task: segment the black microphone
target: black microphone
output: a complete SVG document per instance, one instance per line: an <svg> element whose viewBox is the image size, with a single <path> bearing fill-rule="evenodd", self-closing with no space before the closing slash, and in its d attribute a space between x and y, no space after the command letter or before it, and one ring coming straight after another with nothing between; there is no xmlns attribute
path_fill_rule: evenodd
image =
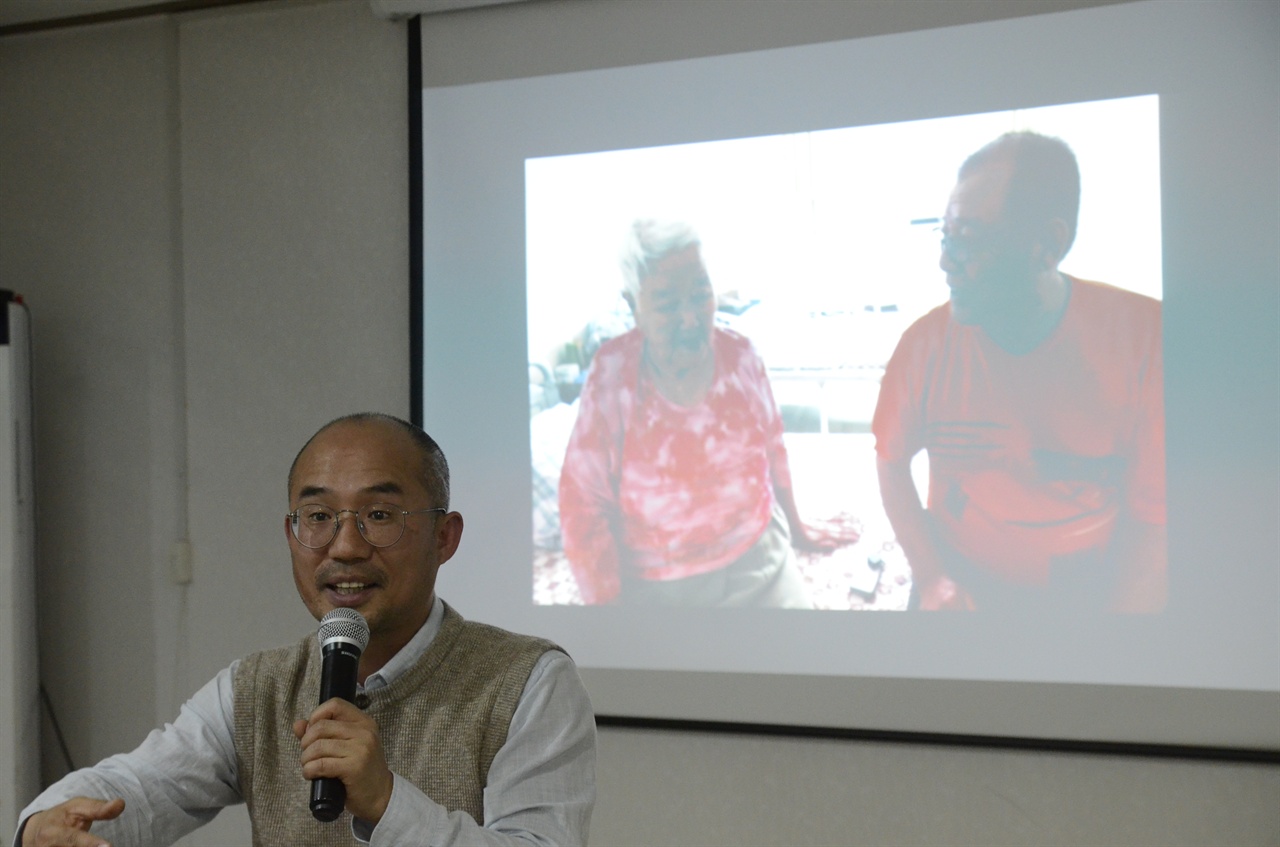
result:
<svg viewBox="0 0 1280 847"><path fill-rule="evenodd" d="M354 702L356 692L359 661L362 652L368 645L370 634L369 625L358 612L348 608L336 608L322 617L317 637L322 651L322 673L319 702L323 703L335 697ZM325 822L333 821L342 813L345 804L346 788L339 778L323 777L312 780L310 810L316 819Z"/></svg>

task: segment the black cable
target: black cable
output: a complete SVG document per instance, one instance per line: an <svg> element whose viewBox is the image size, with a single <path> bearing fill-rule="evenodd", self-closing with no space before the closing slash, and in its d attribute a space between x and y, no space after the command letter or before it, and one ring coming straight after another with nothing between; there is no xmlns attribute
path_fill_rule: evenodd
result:
<svg viewBox="0 0 1280 847"><path fill-rule="evenodd" d="M408 141L409 229L408 236L409 258L409 369L410 422L424 427L424 329L423 324L424 290L423 141L423 114L421 16L414 16L407 21Z"/></svg>
<svg viewBox="0 0 1280 847"><path fill-rule="evenodd" d="M56 716L50 696L41 682L39 689L40 696L53 728L67 768L69 773L76 770L68 747Z"/></svg>

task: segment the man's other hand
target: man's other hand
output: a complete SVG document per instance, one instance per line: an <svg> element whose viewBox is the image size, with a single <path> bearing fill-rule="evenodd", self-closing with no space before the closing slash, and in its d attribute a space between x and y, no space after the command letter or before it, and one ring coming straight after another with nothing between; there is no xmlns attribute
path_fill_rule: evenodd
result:
<svg viewBox="0 0 1280 847"><path fill-rule="evenodd" d="M320 705L308 719L295 722L292 730L301 743L301 758L303 777L309 780L324 777L340 779L346 787L347 795L345 807L353 816L376 825L386 810L394 784L393 776L386 763L380 743L378 727L375 721L352 704L342 699L334 698Z"/></svg>
<svg viewBox="0 0 1280 847"><path fill-rule="evenodd" d="M123 799L106 800L83 797L77 797L46 810L30 815L23 828L22 847L111 847L101 838L90 834L89 829L93 822L113 819L119 816L126 806Z"/></svg>

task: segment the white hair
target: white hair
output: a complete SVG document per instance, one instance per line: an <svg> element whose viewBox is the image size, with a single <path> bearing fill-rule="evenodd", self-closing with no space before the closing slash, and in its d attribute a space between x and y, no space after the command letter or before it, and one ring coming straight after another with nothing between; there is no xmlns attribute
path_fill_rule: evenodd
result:
<svg viewBox="0 0 1280 847"><path fill-rule="evenodd" d="M634 221L629 229L621 254L621 266L623 277L623 291L633 299L638 298L642 281L653 274L655 265L663 258L693 246L700 246L700 239L693 227L682 221L642 218Z"/></svg>

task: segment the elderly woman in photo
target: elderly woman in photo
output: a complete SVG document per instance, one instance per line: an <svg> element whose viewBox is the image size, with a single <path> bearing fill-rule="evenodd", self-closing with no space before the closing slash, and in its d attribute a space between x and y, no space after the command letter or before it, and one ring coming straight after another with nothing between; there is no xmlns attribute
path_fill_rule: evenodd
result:
<svg viewBox="0 0 1280 847"><path fill-rule="evenodd" d="M565 552L586 604L620 602L670 605L812 607L791 548L828 549L858 540L853 528L818 531L802 524L793 495L781 420L763 363L745 336L713 325L717 299L703 262L698 235L685 224L642 220L633 224L623 258L624 296L634 315L636 328L605 343L596 354L582 392L579 415L565 456L560 483L560 513Z"/></svg>

